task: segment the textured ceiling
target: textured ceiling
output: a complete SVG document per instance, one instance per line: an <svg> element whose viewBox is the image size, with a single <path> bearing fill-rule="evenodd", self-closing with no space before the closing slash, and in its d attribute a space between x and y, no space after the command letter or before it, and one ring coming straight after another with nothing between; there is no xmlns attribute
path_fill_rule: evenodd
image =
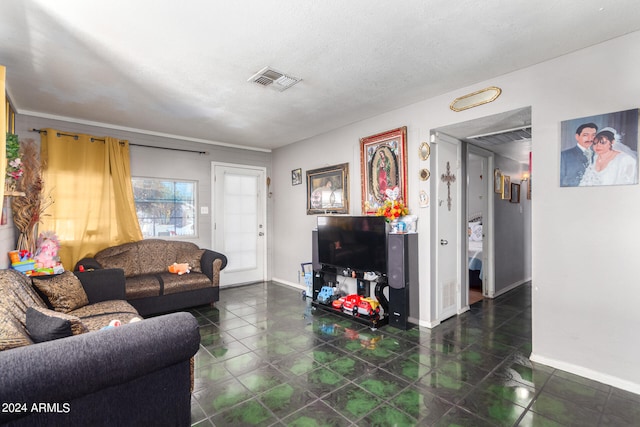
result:
<svg viewBox="0 0 640 427"><path fill-rule="evenodd" d="M571 52L640 29L640 3L636 0L482 0L404 0L398 3L386 0L248 0L228 1L194 0L173 1L159 0L3 0L0 9L0 64L7 66L7 92L19 113L175 136L198 141L273 149L397 108ZM283 93L246 81L266 65L304 80Z"/></svg>

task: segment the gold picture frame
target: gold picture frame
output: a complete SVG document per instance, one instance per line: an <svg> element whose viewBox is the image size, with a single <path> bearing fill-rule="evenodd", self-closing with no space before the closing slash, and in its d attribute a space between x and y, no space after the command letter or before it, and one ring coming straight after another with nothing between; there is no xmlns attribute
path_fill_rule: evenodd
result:
<svg viewBox="0 0 640 427"><path fill-rule="evenodd" d="M348 163L307 171L307 215L336 213L337 214L348 214L349 210L348 171L349 173Z"/></svg>
<svg viewBox="0 0 640 427"><path fill-rule="evenodd" d="M510 200L511 198L511 187L510 176L506 175L501 175L501 185L502 189L501 198L504 200Z"/></svg>
<svg viewBox="0 0 640 427"><path fill-rule="evenodd" d="M430 147L428 143L423 141L419 147L419 156L420 160L424 161L428 160L428 159L430 155Z"/></svg>

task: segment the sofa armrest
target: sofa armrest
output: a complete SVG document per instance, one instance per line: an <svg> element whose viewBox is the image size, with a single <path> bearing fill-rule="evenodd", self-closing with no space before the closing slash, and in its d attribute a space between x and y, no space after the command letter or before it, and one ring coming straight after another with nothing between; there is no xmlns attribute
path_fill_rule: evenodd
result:
<svg viewBox="0 0 640 427"><path fill-rule="evenodd" d="M24 403L30 408L34 403L62 403L112 387L127 383L183 361L188 361L198 350L200 339L197 320L190 314L183 311L124 325L120 327L97 331L0 352L0 394L3 402ZM0 425L25 415L0 412Z"/></svg>
<svg viewBox="0 0 640 427"><path fill-rule="evenodd" d="M79 279L87 295L90 304L103 301L114 300L126 300L125 274L123 269L112 268L114 269L102 269L98 270L81 272L75 271L74 273Z"/></svg>
<svg viewBox="0 0 640 427"><path fill-rule="evenodd" d="M214 286L219 286L219 276L220 270L224 269L227 264L227 257L223 254L207 249L206 249L203 254L201 258L201 268L203 273L213 282ZM219 260L216 264L213 262Z"/></svg>

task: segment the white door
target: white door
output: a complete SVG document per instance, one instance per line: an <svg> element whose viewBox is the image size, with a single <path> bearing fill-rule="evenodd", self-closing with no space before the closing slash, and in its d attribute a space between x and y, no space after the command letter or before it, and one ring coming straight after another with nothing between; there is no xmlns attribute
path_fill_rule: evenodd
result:
<svg viewBox="0 0 640 427"><path fill-rule="evenodd" d="M481 171L482 181L480 185L473 186L469 184L467 192L468 201L466 218L468 219L477 214L482 214L482 242L474 242L474 247L481 247L481 258L482 266L481 270L482 290L484 296L493 295L493 203L492 203L494 195L493 166L494 162L492 153L481 148L470 145L468 146L469 154L467 161L470 162L472 158L480 159L481 163ZM470 245L472 243L463 236L463 243L466 242ZM475 253L474 249L468 251L469 256ZM475 202L471 202L472 197L476 199ZM468 266L469 258L467 258L467 268ZM472 178L468 177L470 183Z"/></svg>
<svg viewBox="0 0 640 427"><path fill-rule="evenodd" d="M264 168L246 167L233 165L213 163L213 231L214 249L228 256L228 264L221 273L220 280L220 286L256 282L265 280L266 246L266 231L265 172Z"/></svg>
<svg viewBox="0 0 640 427"><path fill-rule="evenodd" d="M435 180L436 196L435 211L437 228L435 256L436 309L437 320L442 321L449 317L456 315L460 306L461 273L461 229L460 225L461 211L460 197L462 177L460 175L460 141L440 133L436 137L436 171L432 176Z"/></svg>

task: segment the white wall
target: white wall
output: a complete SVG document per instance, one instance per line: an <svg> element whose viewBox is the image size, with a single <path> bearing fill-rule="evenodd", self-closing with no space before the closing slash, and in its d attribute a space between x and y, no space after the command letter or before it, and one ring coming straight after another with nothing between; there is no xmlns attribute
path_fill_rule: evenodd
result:
<svg viewBox="0 0 640 427"><path fill-rule="evenodd" d="M429 209L418 209L417 192L423 188L418 179L418 145L427 140L430 129L528 106L532 106L533 195L531 215L533 299L533 359L579 374L640 393L640 366L637 362L640 344L635 338L639 324L637 312L638 279L634 266L637 252L634 236L640 235L640 186L577 188L559 188L559 172L560 122L568 119L635 108L640 105L640 80L636 75L640 65L640 31L593 47L384 114L275 151L273 159L274 172L273 263L273 278L295 283L300 262L311 260L310 230L314 227L316 217L305 215L306 185L291 186L290 170L300 167L305 170L346 162L350 162L351 214L360 214L360 175L359 138L401 126L408 126L409 207L420 216L420 258L425 266L429 265ZM493 103L457 113L448 108L454 98L491 85L502 87L502 95ZM421 267L420 277L421 320L431 322L428 271Z"/></svg>

